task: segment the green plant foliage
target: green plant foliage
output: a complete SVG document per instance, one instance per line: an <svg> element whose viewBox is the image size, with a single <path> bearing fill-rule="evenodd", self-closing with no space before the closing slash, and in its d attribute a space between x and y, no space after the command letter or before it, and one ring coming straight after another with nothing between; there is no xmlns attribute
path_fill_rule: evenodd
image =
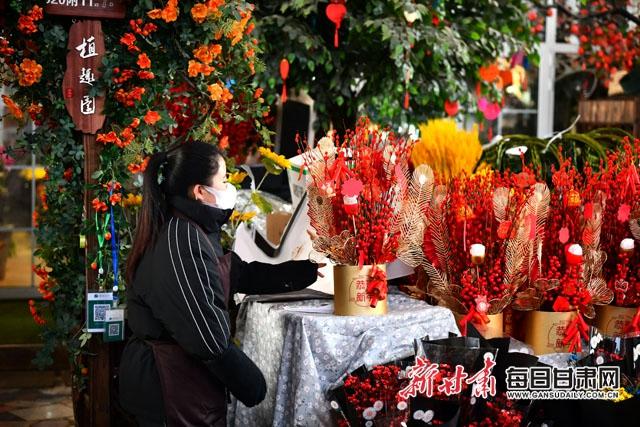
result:
<svg viewBox="0 0 640 427"><path fill-rule="evenodd" d="M327 2L312 0L297 0L279 1L257 1L257 29L264 52L265 71L259 74L262 86L268 87L267 102L273 103L282 86L279 70L280 59L287 58L290 64L287 88L305 89L314 100L319 127L326 130L330 121L339 129L353 126L358 115L367 114L375 121L387 124L420 123L428 118L444 116L444 100L457 100L469 111L473 111L478 68L495 60L498 55L507 55L521 49L531 49L537 40L530 31L527 15L530 3L523 1L459 0L416 2L405 0L346 1L347 14L341 25L338 48L334 48L334 26L325 15ZM409 96L409 109L403 108L406 91Z"/></svg>
<svg viewBox="0 0 640 427"><path fill-rule="evenodd" d="M36 255L42 262L36 269L41 279L40 287L44 300L33 305L34 318L39 321L38 312L52 313L42 330L44 348L37 360L40 366L47 365L56 346L68 348L76 380L80 379L82 347L89 337L83 330L85 268L94 262L105 269L98 282L90 286L110 290L114 282L110 244L116 237L121 272L131 243L140 197L141 172L149 155L173 144L198 139L217 144L223 140L225 124L248 120L256 124L259 134L268 136L268 131L260 127L260 120L267 111L253 80L254 72L263 69L256 57L261 50L253 37L252 6L245 1L233 0L208 2L143 0L126 3L127 14L124 20L107 20L102 23L106 50L99 79L95 83L93 94L105 93L105 125L98 135L100 154L99 169L93 173L96 185L86 187L84 180L84 147L65 108L61 84L66 67L67 41L71 19L43 14L44 0L12 0L4 17L7 24L0 31L0 84L9 87L10 100L24 113L18 118L23 126L32 121L36 126L34 132L20 133L18 147L30 149L47 171L44 187L45 204L34 215L38 248ZM102 246L86 258L78 243L80 235L97 235ZM92 211L83 212L83 193L92 189L95 198ZM113 208L117 236L107 236L106 215ZM225 137L225 144L243 143ZM31 75L22 69L25 64L31 67ZM120 276L120 292L126 285Z"/></svg>
<svg viewBox="0 0 640 427"><path fill-rule="evenodd" d="M633 139L632 135L623 130L616 128L601 128L583 133L570 131L554 137L546 138L539 138L527 135L506 135L496 143L485 147L480 163L487 163L499 170L509 169L515 171L520 171L522 162L519 156L506 154L508 149L518 147L528 147L524 156L525 163L540 171L542 177L550 179L552 167L559 167L561 158L572 159L573 163L579 168L589 165L597 170L600 166L600 162L604 160L608 151L615 150L621 139L627 136Z"/></svg>

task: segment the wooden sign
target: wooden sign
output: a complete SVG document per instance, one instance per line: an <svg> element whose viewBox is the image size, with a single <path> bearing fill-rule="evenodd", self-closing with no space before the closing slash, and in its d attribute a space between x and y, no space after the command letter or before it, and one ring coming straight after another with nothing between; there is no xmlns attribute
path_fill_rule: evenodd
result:
<svg viewBox="0 0 640 427"><path fill-rule="evenodd" d="M58 15L76 17L103 18L108 18L119 19L124 18L126 10L124 0L46 0L44 11L48 14L53 15Z"/></svg>
<svg viewBox="0 0 640 427"><path fill-rule="evenodd" d="M67 68L64 75L62 87L64 101L68 112L72 118L77 130L89 134L95 134L103 125L105 118L103 113L104 95L99 95L92 94L92 89L100 77L99 69L102 64L102 58L105 52L104 39L100 20L86 20L72 24L69 33L67 61Z"/></svg>

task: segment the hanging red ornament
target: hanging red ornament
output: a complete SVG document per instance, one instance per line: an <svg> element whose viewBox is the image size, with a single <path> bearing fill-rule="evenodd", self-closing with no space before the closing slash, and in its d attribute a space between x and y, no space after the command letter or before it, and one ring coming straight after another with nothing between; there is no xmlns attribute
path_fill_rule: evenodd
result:
<svg viewBox="0 0 640 427"><path fill-rule="evenodd" d="M287 98L286 79L287 81L289 70L289 64L288 60L285 58L280 61L280 74L283 81L283 86L281 98L283 104L286 102Z"/></svg>
<svg viewBox="0 0 640 427"><path fill-rule="evenodd" d="M448 116L452 117L456 115L457 114L459 110L459 106L458 101L454 100L455 101L446 100L444 104L444 109Z"/></svg>
<svg viewBox="0 0 640 427"><path fill-rule="evenodd" d="M330 3L327 7L325 12L330 21L334 23L335 27L334 40L334 47L338 49L339 43L338 32L340 28L342 20L343 20L347 12L346 6L342 3Z"/></svg>
<svg viewBox="0 0 640 427"><path fill-rule="evenodd" d="M404 104L403 102L404 109L408 109L409 107L410 96L408 90L405 91Z"/></svg>

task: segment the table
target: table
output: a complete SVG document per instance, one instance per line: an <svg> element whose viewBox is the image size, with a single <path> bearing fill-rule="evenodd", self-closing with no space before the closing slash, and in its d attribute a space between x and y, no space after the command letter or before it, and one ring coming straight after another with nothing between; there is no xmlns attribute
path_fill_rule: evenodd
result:
<svg viewBox="0 0 640 427"><path fill-rule="evenodd" d="M234 399L229 412L229 426L276 426L333 426L334 422L325 394L333 386L338 384L344 374L364 364L370 366L414 355L414 339L428 336L434 339L445 337L451 332L459 333L452 312L446 308L432 306L399 293L389 295L389 314L379 317L332 316L333 304L331 300L312 300L283 303L261 303L251 299L242 304L238 317L236 334L245 352L262 370L267 384L267 396L261 404L253 408L247 408Z"/></svg>

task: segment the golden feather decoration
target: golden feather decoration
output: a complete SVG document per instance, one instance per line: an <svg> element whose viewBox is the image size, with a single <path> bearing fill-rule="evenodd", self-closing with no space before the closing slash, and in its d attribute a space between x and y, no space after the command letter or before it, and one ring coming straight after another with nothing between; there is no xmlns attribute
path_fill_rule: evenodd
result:
<svg viewBox="0 0 640 427"><path fill-rule="evenodd" d="M422 246L424 237L425 223L426 218L425 213L427 209L433 193L434 180L434 176L431 168L425 165L420 165L414 172L408 188L407 196L398 216L399 221L393 231L399 233L397 257L406 264L412 267L419 266L423 259Z"/></svg>
<svg viewBox="0 0 640 427"><path fill-rule="evenodd" d="M493 197L493 201L494 215L497 221L501 223L505 221L507 213L506 211L509 201L509 189L505 187L498 187L494 192Z"/></svg>

